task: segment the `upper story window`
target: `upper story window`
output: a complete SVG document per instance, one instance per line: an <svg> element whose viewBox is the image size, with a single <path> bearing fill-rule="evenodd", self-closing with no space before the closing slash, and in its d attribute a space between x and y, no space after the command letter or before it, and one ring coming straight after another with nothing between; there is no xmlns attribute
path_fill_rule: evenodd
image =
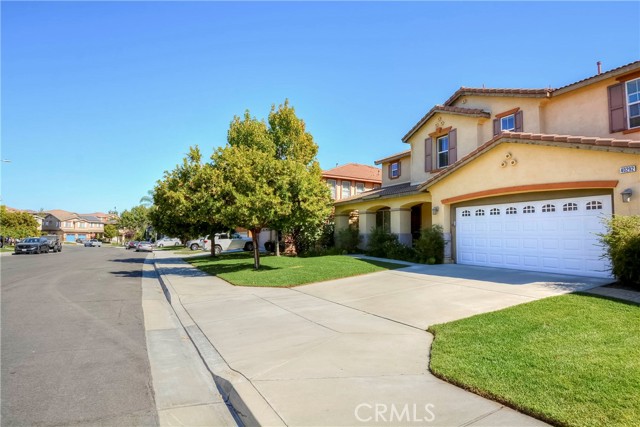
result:
<svg viewBox="0 0 640 427"><path fill-rule="evenodd" d="M336 180L332 179L327 179L327 186L329 187L331 195L331 198L335 200L336 198Z"/></svg>
<svg viewBox="0 0 640 427"><path fill-rule="evenodd" d="M628 127L629 129L637 127L640 127L640 78L638 79L632 80L626 83L626 90L628 109Z"/></svg>
<svg viewBox="0 0 640 427"><path fill-rule="evenodd" d="M500 118L500 125L501 131L508 131L515 130L515 117L513 114L508 116Z"/></svg>
<svg viewBox="0 0 640 427"><path fill-rule="evenodd" d="M499 113L495 115L495 119L493 121L493 135L495 136L499 134L503 131L523 132L523 113L518 106L510 110Z"/></svg>
<svg viewBox="0 0 640 427"><path fill-rule="evenodd" d="M365 187L364 183L362 183L358 182L357 184L356 182L356 194L360 194L365 191Z"/></svg>
<svg viewBox="0 0 640 427"><path fill-rule="evenodd" d="M447 135L437 138L437 168L441 168L445 167L449 165L449 137L450 136Z"/></svg>
<svg viewBox="0 0 640 427"><path fill-rule="evenodd" d="M341 198L347 198L351 196L351 181L344 181L343 179L342 184L342 189Z"/></svg>
<svg viewBox="0 0 640 427"><path fill-rule="evenodd" d="M437 132L432 133L425 141L425 171L430 172L435 169L439 169L449 166L457 161L457 130L449 128L443 129L438 128Z"/></svg>
<svg viewBox="0 0 640 427"><path fill-rule="evenodd" d="M618 83L607 88L608 92L609 122L611 133L640 128L640 78L636 78L625 82Z"/></svg>
<svg viewBox="0 0 640 427"><path fill-rule="evenodd" d="M389 166L389 178L391 179L395 179L401 176L401 166L400 161L395 161L397 162L392 162Z"/></svg>

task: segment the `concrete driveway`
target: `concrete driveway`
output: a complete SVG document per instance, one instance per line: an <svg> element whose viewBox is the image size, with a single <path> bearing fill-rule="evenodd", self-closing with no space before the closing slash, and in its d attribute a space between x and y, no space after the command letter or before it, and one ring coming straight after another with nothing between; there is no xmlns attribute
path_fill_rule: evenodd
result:
<svg viewBox="0 0 640 427"><path fill-rule="evenodd" d="M432 336L425 331L427 326L575 290L582 290L602 284L600 280L453 265L417 266L287 289L234 287L219 279L202 273L179 259L156 252L156 266L168 290L170 300L188 314L187 325L204 339L195 339L201 354L216 353L209 367L226 386L233 384L230 399L236 398L252 416L241 415L250 424L305 426L329 425L334 426L372 425L503 426L545 425L539 421L437 379L427 370ZM213 349L199 348L202 341L213 344Z"/></svg>

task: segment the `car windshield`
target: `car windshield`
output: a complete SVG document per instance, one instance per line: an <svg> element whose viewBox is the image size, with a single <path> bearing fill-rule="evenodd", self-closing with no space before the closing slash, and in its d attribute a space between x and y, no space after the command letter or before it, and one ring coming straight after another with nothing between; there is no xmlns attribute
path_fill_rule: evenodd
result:
<svg viewBox="0 0 640 427"><path fill-rule="evenodd" d="M39 239L35 238L29 238L24 240L24 243L38 243L39 241Z"/></svg>

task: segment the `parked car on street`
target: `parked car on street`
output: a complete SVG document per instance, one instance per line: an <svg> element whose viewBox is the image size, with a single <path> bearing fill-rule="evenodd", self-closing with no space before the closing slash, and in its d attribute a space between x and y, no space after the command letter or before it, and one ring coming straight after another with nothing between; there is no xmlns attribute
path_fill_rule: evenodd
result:
<svg viewBox="0 0 640 427"><path fill-rule="evenodd" d="M145 241L141 241L140 243L139 241L136 247L136 252L146 251L148 252L152 252L153 250L153 245L151 242Z"/></svg>
<svg viewBox="0 0 640 427"><path fill-rule="evenodd" d="M49 252L49 244L47 239L43 237L29 237L24 239L19 243L15 244L15 254L28 253L32 253L36 254Z"/></svg>
<svg viewBox="0 0 640 427"><path fill-rule="evenodd" d="M92 240L85 241L84 246L87 247L100 247L102 246L102 242L96 239L90 239Z"/></svg>
<svg viewBox="0 0 640 427"><path fill-rule="evenodd" d="M50 250L54 252L61 252L62 248L62 244L59 239L60 238L56 235L49 235L45 236L42 236L47 239L49 247Z"/></svg>
<svg viewBox="0 0 640 427"><path fill-rule="evenodd" d="M203 249L204 247L204 239L202 236L201 238L190 240L187 242L186 247L193 251Z"/></svg>
<svg viewBox="0 0 640 427"><path fill-rule="evenodd" d="M225 251L238 250L253 251L253 240L247 237L244 237L237 233L221 233L215 235L215 244L214 248L215 254L219 254ZM204 245L203 250L211 250L211 241L207 235L203 241Z"/></svg>
<svg viewBox="0 0 640 427"><path fill-rule="evenodd" d="M125 244L125 249L135 249L137 246L139 242L137 241L130 241Z"/></svg>
<svg viewBox="0 0 640 427"><path fill-rule="evenodd" d="M174 246L181 246L182 242L177 238L173 238L165 237L155 242L157 247Z"/></svg>

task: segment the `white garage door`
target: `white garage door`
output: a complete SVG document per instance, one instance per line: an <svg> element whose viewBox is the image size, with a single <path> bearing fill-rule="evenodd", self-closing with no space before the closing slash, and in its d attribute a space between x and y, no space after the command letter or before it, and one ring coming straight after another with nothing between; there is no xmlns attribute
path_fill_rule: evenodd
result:
<svg viewBox="0 0 640 427"><path fill-rule="evenodd" d="M611 196L592 196L575 198L464 207L456 209L456 239L457 263L464 264L599 277L610 277L609 265L607 261L601 258L603 252L596 234L605 231L601 221L602 217L612 215Z"/></svg>

